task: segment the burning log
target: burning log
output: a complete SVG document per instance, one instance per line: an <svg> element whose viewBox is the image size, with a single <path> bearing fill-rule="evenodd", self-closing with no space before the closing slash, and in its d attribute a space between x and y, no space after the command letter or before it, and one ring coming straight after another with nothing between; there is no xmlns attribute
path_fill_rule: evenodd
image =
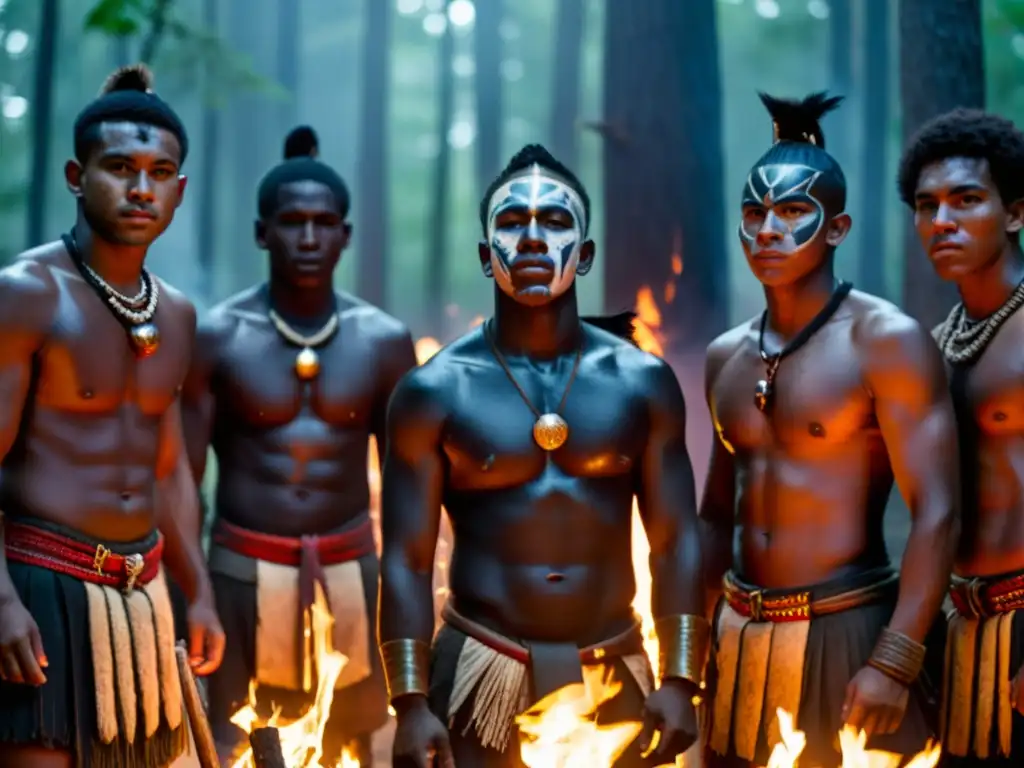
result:
<svg viewBox="0 0 1024 768"><path fill-rule="evenodd" d="M176 658L185 706L200 765L204 768L219 768L220 764L211 730L195 679L189 664L188 653L183 642L176 644Z"/></svg>
<svg viewBox="0 0 1024 768"><path fill-rule="evenodd" d="M252 758L255 768L289 768L285 762L278 729L274 727L256 728L250 735L250 744L252 752Z"/></svg>

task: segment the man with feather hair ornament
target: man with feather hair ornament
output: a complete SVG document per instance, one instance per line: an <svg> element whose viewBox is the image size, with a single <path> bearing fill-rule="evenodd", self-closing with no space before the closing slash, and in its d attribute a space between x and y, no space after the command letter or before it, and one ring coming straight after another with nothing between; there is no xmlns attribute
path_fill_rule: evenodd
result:
<svg viewBox="0 0 1024 768"><path fill-rule="evenodd" d="M775 131L772 145L754 165L743 186L739 235L750 268L765 290L766 311L712 341L706 357L706 394L716 434L701 510L709 592L717 602L709 687L712 695L708 757L710 766L764 764L779 736L776 709L788 710L809 740L800 764L837 765L836 735L846 723L869 733L869 747L907 754L919 752L933 734L935 653L942 654L940 611L958 531L955 423L941 360L927 330L886 301L857 291L834 275L834 253L850 229L843 170L827 152L819 119L841 101L819 93L797 101L761 95ZM894 479L911 512L911 531L899 574L890 565L882 524Z"/></svg>
<svg viewBox="0 0 1024 768"><path fill-rule="evenodd" d="M372 434L383 453L386 408L396 382L417 363L409 329L382 310L334 287L335 270L351 236L348 189L338 174L320 159L316 132L300 125L285 140L284 159L264 176L257 193L256 244L268 253L269 280L234 295L212 309L199 326L199 345L183 393L187 443L197 485L203 481L209 447L217 458L217 486L209 565L218 608L232 652L210 680L210 718L218 748L225 759L247 746L247 735L230 721L234 713L248 702L250 680L256 680L257 711L264 714L279 705L285 718L298 715L312 703L317 690L316 648L306 632L310 625L315 581L323 589L334 618L332 646L349 659L337 680L324 736L323 764L333 766L346 746L362 765L370 765L371 734L387 722L387 700L376 637L378 558L371 519L367 467L368 440Z"/></svg>
<svg viewBox="0 0 1024 768"><path fill-rule="evenodd" d="M0 766L105 768L167 765L183 750L187 739L174 646L174 623L163 563L188 599L192 665L199 675L215 669L224 650L201 549L198 501L184 449L179 396L194 348L195 310L185 297L143 267L148 249L170 224L186 187L181 167L188 151L187 133L173 109L154 92L150 71L140 65L117 70L74 122L74 158L65 164L66 184L78 203L75 225L59 240L28 250L0 272L0 536Z"/></svg>

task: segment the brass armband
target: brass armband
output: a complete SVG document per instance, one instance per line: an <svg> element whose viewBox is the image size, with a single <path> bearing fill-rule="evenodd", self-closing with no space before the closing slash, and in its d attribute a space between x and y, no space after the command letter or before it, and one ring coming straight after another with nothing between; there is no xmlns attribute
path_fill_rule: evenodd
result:
<svg viewBox="0 0 1024 768"><path fill-rule="evenodd" d="M900 633L884 627L867 664L907 687L918 678L924 663L926 651L925 646Z"/></svg>
<svg viewBox="0 0 1024 768"><path fill-rule="evenodd" d="M711 632L710 623L702 616L685 614L662 617L655 622L655 632L659 646L659 679L681 678L699 685L703 682L703 672L709 649Z"/></svg>
<svg viewBox="0 0 1024 768"><path fill-rule="evenodd" d="M430 647L424 642L413 639L396 639L381 643L380 650L389 700L393 701L401 696L409 694L427 694L429 685Z"/></svg>

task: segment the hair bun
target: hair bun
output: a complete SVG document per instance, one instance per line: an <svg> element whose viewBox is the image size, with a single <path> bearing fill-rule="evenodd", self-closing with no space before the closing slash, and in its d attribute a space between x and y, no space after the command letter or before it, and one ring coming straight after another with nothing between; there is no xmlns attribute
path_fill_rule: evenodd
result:
<svg viewBox="0 0 1024 768"><path fill-rule="evenodd" d="M146 93L153 91L154 77L152 72L145 64L140 63L119 68L106 78L99 94L103 95L118 91L134 91Z"/></svg>
<svg viewBox="0 0 1024 768"><path fill-rule="evenodd" d="M316 133L309 125L304 125L294 128L286 137L283 154L285 160L301 157L315 157L318 153L318 138Z"/></svg>

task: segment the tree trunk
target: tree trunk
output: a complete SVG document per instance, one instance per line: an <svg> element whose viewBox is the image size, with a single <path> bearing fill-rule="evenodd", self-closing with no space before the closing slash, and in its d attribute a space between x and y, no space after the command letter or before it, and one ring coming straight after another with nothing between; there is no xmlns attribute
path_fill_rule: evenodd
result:
<svg viewBox="0 0 1024 768"><path fill-rule="evenodd" d="M504 10L504 0L488 0L477 5L474 33L474 50L475 68L474 83L477 119L477 134L475 143L477 181L480 197L501 169L501 155L502 88L500 69L503 52L503 43L499 30Z"/></svg>
<svg viewBox="0 0 1024 768"><path fill-rule="evenodd" d="M140 61L148 65L152 64L162 41L173 0L155 0L149 19L150 25L146 36L142 42L140 50Z"/></svg>
<svg viewBox="0 0 1024 768"><path fill-rule="evenodd" d="M669 350L678 353L699 350L728 323L728 282L723 201L722 124L715 0L645 0L642 4L609 0L606 9L606 38L604 62L604 140L605 248L605 310L615 312L634 307L641 286L650 286L662 312Z"/></svg>
<svg viewBox="0 0 1024 768"><path fill-rule="evenodd" d="M290 130L295 127L298 100L300 55L299 31L300 25L299 17L300 5L292 0L278 0L278 17L277 78L282 87L287 90L288 94L280 109L281 123L281 143Z"/></svg>
<svg viewBox="0 0 1024 768"><path fill-rule="evenodd" d="M357 220L359 247L357 278L357 293L367 301L384 309L387 305L388 242L387 233L388 208L387 191L387 146L388 136L386 120L390 76L389 53L392 2L368 0L365 5L366 31L362 56L362 91L361 95L359 153L357 160L358 191Z"/></svg>
<svg viewBox="0 0 1024 768"><path fill-rule="evenodd" d="M50 135L53 116L54 86L54 74L56 70L57 45L60 10L58 0L43 0L40 19L39 44L35 65L32 109L33 145L26 225L26 247L30 248L42 243L44 238L45 217L47 210L47 180L50 175L49 162L51 146Z"/></svg>
<svg viewBox="0 0 1024 768"><path fill-rule="evenodd" d="M878 296L888 297L885 276L885 211L887 196L879 191L889 182L887 158L890 86L890 16L888 0L866 0L862 8L860 30L862 43L860 96L862 129L860 202L857 226L860 231L859 288Z"/></svg>
<svg viewBox="0 0 1024 768"><path fill-rule="evenodd" d="M852 53L853 19L850 0L829 0L829 75L830 87L835 94L850 98L853 85L853 64ZM851 146L849 124L849 115L841 112L834 112L824 118L823 129L827 138L828 150L842 166L849 162ZM869 5L873 0L867 0Z"/></svg>
<svg viewBox="0 0 1024 768"><path fill-rule="evenodd" d="M900 88L903 111L903 137L906 142L927 120L957 107L983 108L985 100L985 89L980 0L901 0L899 8L900 60ZM906 229L903 296L903 309L929 327L941 322L957 299L954 286L939 279L934 273L915 234L908 225Z"/></svg>
<svg viewBox="0 0 1024 768"><path fill-rule="evenodd" d="M454 43L451 23L447 23L441 40L438 55L439 92L436 134L438 145L431 196L431 214L429 218L429 243L428 258L431 266L426 270L426 304L429 333L440 339L444 338L447 332L445 310L449 269L447 248L448 210L450 187L450 148L448 137L451 124L454 96L454 83L452 70ZM445 11L450 2L446 0Z"/></svg>
<svg viewBox="0 0 1024 768"><path fill-rule="evenodd" d="M550 121L551 149L556 158L568 167L575 170L578 158L578 129L580 96L582 43L585 14L583 0L559 0L557 15L554 60L552 71L554 77Z"/></svg>
<svg viewBox="0 0 1024 768"><path fill-rule="evenodd" d="M216 190L217 162L220 128L219 110L204 102L201 125L201 138L202 154L200 162L200 179L199 195L200 203L197 220L198 231L197 244L197 259L202 279L203 297L207 303L212 303L215 297L213 274L216 245L217 197ZM219 33L218 0L203 0L203 21L207 31L213 34ZM204 79L210 80L210 72L204 72Z"/></svg>

